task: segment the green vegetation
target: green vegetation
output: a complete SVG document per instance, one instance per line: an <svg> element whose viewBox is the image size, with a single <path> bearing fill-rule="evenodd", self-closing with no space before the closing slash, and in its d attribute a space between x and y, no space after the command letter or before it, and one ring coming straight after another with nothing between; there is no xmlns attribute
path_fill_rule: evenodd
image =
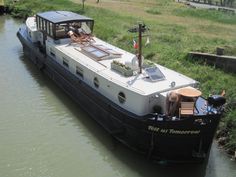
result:
<svg viewBox="0 0 236 177"><path fill-rule="evenodd" d="M22 0L16 3L12 3L12 1L8 0L13 15L17 17L24 17L35 14L36 12L50 10L69 10L84 14L95 19L95 35L117 46L134 53L132 45L133 38L135 38L134 34L130 34L126 31L138 21L143 20L150 28L150 45L143 48L145 58L163 65L182 73L197 80L201 83L201 89L205 97L211 94L219 94L224 88L226 91L227 103L225 116L222 120L218 136L227 136L227 140L224 144L231 154L236 148L236 75L232 73L226 73L216 68L194 62L187 58L188 51L214 52L216 47L221 46L227 46L226 53L236 55L236 15L232 15L210 10L193 9L183 5L167 0L153 0L151 5L143 10L143 4L139 5L142 0L134 1L127 1L136 5L136 10L129 9L120 11L122 5L116 0L116 5L112 10L105 10L106 5L104 1L104 8L88 6L86 0L84 12L82 10L82 4L79 0L77 4L67 0ZM99 5L103 6L103 1ZM140 12L136 12L138 8ZM108 6L106 8L112 9Z"/></svg>
<svg viewBox="0 0 236 177"><path fill-rule="evenodd" d="M206 19L213 21L230 24L236 24L236 16L235 14L231 14L223 13L219 11L215 10L198 9L186 8L187 7L184 7L176 9L172 12L176 15L181 16L189 16L197 18Z"/></svg>
<svg viewBox="0 0 236 177"><path fill-rule="evenodd" d="M160 10L156 8L150 8L146 10L147 13L154 14L158 15L161 14Z"/></svg>

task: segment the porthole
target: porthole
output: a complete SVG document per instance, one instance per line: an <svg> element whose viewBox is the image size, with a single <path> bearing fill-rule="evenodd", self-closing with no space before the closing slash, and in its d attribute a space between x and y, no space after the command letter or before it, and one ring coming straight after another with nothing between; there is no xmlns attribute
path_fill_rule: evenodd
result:
<svg viewBox="0 0 236 177"><path fill-rule="evenodd" d="M95 77L94 80L94 85L97 89L99 86L99 82L97 77Z"/></svg>
<svg viewBox="0 0 236 177"><path fill-rule="evenodd" d="M124 93L123 92L119 92L118 97L119 102L122 104L126 101L126 97Z"/></svg>

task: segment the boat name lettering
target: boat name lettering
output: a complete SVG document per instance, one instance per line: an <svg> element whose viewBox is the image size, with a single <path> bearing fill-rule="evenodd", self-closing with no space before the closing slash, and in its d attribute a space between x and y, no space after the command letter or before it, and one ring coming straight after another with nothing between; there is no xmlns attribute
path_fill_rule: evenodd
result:
<svg viewBox="0 0 236 177"><path fill-rule="evenodd" d="M148 130L153 131L158 133L171 134L183 134L183 135L187 134L185 135L189 134L193 135L194 134L200 134L200 130L183 130L167 129L163 129L156 127L152 126L148 126Z"/></svg>

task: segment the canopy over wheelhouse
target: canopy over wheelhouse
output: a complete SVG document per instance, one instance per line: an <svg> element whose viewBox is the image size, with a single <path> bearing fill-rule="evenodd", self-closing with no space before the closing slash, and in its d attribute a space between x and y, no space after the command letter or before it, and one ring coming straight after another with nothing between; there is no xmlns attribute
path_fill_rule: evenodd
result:
<svg viewBox="0 0 236 177"><path fill-rule="evenodd" d="M78 27L82 27L81 26L87 29L88 33L92 33L93 30L94 20L88 17L77 14L72 12L66 11L49 11L47 12L39 13L36 15L36 19L37 29L41 31L46 33L49 36L56 40L57 39L68 38L69 36L67 35L68 31L73 30L77 30L74 28Z"/></svg>

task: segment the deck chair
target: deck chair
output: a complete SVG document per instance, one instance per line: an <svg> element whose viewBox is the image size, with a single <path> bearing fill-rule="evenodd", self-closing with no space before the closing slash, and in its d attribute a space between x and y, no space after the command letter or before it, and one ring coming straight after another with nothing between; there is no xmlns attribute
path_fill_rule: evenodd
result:
<svg viewBox="0 0 236 177"><path fill-rule="evenodd" d="M80 36L73 32L74 31L69 31L68 34L69 35L71 39L71 43L78 43L89 42L93 39L90 39L90 37L86 35Z"/></svg>
<svg viewBox="0 0 236 177"><path fill-rule="evenodd" d="M194 110L195 102L181 102L181 107L179 109L179 117L183 116L192 115L194 114Z"/></svg>

